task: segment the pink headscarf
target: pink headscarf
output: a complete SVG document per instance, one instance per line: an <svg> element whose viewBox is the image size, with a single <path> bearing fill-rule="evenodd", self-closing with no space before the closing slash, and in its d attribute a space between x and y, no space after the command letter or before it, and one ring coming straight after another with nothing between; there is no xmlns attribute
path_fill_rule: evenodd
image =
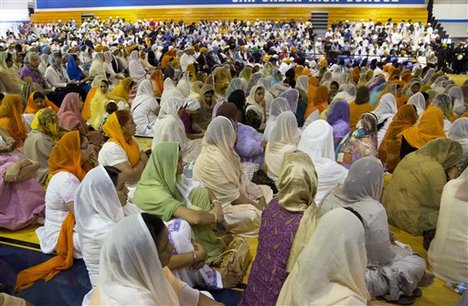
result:
<svg viewBox="0 0 468 306"><path fill-rule="evenodd" d="M84 126L79 105L80 103L79 98L79 94L72 92L73 93L68 93L65 97L57 114L59 119L59 126L70 131L75 130L84 131Z"/></svg>

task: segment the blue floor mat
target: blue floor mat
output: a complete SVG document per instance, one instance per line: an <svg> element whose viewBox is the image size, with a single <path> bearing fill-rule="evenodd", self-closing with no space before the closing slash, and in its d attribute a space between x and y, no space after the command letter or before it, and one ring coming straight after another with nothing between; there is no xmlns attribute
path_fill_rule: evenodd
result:
<svg viewBox="0 0 468 306"><path fill-rule="evenodd" d="M18 296L37 306L62 305L60 306L77 305L81 305L84 296L91 288L85 264L82 260L76 260L72 268L66 271L61 272L49 282L41 280L25 290L17 294L13 292L16 276L21 270L43 262L53 257L36 251L0 244L0 283L7 285L10 294ZM210 291L216 300L223 303L228 306L232 306L237 305L241 298L243 292L227 289Z"/></svg>

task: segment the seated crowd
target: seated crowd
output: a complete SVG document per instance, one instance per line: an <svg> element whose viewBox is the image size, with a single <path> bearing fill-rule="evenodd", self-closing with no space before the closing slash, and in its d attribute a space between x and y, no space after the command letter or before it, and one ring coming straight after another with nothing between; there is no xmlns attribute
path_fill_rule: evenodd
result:
<svg viewBox="0 0 468 306"><path fill-rule="evenodd" d="M219 305L206 290L236 287L246 272L223 269L219 259L246 239L258 239L258 248L240 305L364 305L376 298L400 304L412 304L422 293L419 287L430 286L435 276L426 272L426 260L400 241L389 231L389 224L416 236L423 236L432 272L443 281L468 283L468 192L468 79L460 87L436 64L417 62L439 37L432 32L426 36L422 24L348 23L325 35L344 42L353 49L374 45L362 36L388 41L383 52L373 51L373 59L344 60L322 51L308 57L314 46L309 23L243 22L201 22L197 24L145 21L131 23L118 19L105 22L97 19L78 25L72 22L49 25L21 25L18 36L0 46L0 228L15 230L39 223L37 234L42 252L57 255L44 263L19 272L15 289L23 290L39 279L50 279L73 265L73 258L85 260L92 289L84 298L84 305L108 304L133 305ZM415 56L404 60L395 56L404 50Z"/></svg>

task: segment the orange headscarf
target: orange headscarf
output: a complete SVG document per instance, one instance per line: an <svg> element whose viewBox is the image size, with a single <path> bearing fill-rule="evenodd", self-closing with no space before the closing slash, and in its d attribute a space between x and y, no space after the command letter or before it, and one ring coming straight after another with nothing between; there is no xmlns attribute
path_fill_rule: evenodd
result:
<svg viewBox="0 0 468 306"><path fill-rule="evenodd" d="M153 91L155 96L159 97L161 96L164 89L164 85L163 74L161 70L162 69L156 69L152 74L150 79L153 87Z"/></svg>
<svg viewBox="0 0 468 306"><path fill-rule="evenodd" d="M355 66L352 71L352 78L355 84L357 84L359 82L360 74L360 68L357 66Z"/></svg>
<svg viewBox="0 0 468 306"><path fill-rule="evenodd" d="M318 87L313 98L312 97L312 102L307 105L306 113L305 114L306 118L317 109L318 109L321 114L328 106L328 101L329 95L327 87L322 85Z"/></svg>
<svg viewBox="0 0 468 306"><path fill-rule="evenodd" d="M40 279L47 281L51 279L61 271L69 269L73 264L73 230L75 221L73 213L69 212L62 225L59 235L56 250L58 255L45 262L21 271L17 276L17 280L15 289L18 291L23 290L29 287L36 281ZM57 143L52 150L49 160L49 171L50 175L63 171L71 173L77 177L81 181L85 177L85 172L81 166L81 162L80 135L78 131L73 131L64 135Z"/></svg>
<svg viewBox="0 0 468 306"><path fill-rule="evenodd" d="M86 121L90 118L90 114L91 102L97 90L97 87L92 87L87 94L83 107L82 112L82 117L84 121Z"/></svg>
<svg viewBox="0 0 468 306"><path fill-rule="evenodd" d="M418 116L415 107L412 105L403 105L398 111L393 120L389 126L387 131L383 139L379 148L379 156L382 162L386 163L387 168L391 173L395 169L400 160L401 141L401 137L400 133L407 129L411 127L416 123Z"/></svg>
<svg viewBox="0 0 468 306"><path fill-rule="evenodd" d="M62 171L68 172L74 175L81 181L84 177L86 173L81 164L81 149L80 147L81 143L79 131L72 131L65 134L57 143L53 148L50 155L49 160L49 175L52 175Z"/></svg>
<svg viewBox="0 0 468 306"><path fill-rule="evenodd" d="M407 70L404 70L402 73L401 77L401 81L403 81L405 86L409 83L412 77L412 75L411 71Z"/></svg>
<svg viewBox="0 0 468 306"><path fill-rule="evenodd" d="M1 128L8 132L11 137L13 137L18 144L22 144L25 140L27 136L26 128L25 128L22 117L22 101L21 96L17 95L8 95L4 97L4 98L0 106L0 128Z"/></svg>
<svg viewBox="0 0 468 306"><path fill-rule="evenodd" d="M169 49L163 57L161 61L161 68L164 69L166 68L169 63L170 58L176 55L176 49L171 49L170 51Z"/></svg>
<svg viewBox="0 0 468 306"><path fill-rule="evenodd" d="M408 143L413 147L418 149L422 147L431 140L441 138L446 138L446 135L444 131L444 115L439 108L434 106L429 106L426 110L422 115L421 120L417 126L406 129L401 135L403 135Z"/></svg>
<svg viewBox="0 0 468 306"><path fill-rule="evenodd" d="M110 139L108 140L118 143L125 151L127 155L129 161L132 167L135 167L139 160L140 156L140 149L136 140L132 137L129 143L125 140L122 129L115 112L109 116L106 122L103 126L103 130L107 135Z"/></svg>
<svg viewBox="0 0 468 306"><path fill-rule="evenodd" d="M295 79L296 81L298 77L302 75L302 73L304 70L304 66L300 65L298 65L295 70Z"/></svg>
<svg viewBox="0 0 468 306"><path fill-rule="evenodd" d="M29 96L26 107L24 111L24 113L32 114L36 114L40 109L36 104L33 99L33 96L35 92L32 92ZM55 112L57 113L59 109L54 103L47 99L47 96L45 102L45 107L49 107L50 108Z"/></svg>

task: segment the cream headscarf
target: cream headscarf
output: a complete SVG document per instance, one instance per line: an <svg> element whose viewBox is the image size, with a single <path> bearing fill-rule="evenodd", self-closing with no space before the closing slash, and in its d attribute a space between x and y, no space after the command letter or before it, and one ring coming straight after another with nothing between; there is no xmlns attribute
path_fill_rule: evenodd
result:
<svg viewBox="0 0 468 306"><path fill-rule="evenodd" d="M265 161L267 168L268 175L277 183L278 179L284 154L296 150L300 137L299 128L298 130L297 120L293 112L288 111L282 113L278 116L274 127L271 133L265 152Z"/></svg>
<svg viewBox="0 0 468 306"><path fill-rule="evenodd" d="M303 250L283 286L276 305L367 305L367 301L370 297L365 285L365 274L367 263L364 228L361 222L354 214L343 208L338 208L327 213L319 220L316 228L309 241Z"/></svg>
<svg viewBox="0 0 468 306"><path fill-rule="evenodd" d="M214 194L221 204L226 205L239 198L241 192L246 195L246 188L243 182L240 159L234 150L234 146L236 141L236 132L231 121L225 117L219 116L211 121L203 138L202 143L202 150L195 164L193 172L194 178L204 183Z"/></svg>
<svg viewBox="0 0 468 306"><path fill-rule="evenodd" d="M299 255L309 240L315 228L318 214L318 210L314 200L317 190L317 174L312 161L308 155L300 151L286 153L283 159L279 181L278 203L285 209L292 212L304 212L296 233L289 256L287 270L290 272Z"/></svg>

